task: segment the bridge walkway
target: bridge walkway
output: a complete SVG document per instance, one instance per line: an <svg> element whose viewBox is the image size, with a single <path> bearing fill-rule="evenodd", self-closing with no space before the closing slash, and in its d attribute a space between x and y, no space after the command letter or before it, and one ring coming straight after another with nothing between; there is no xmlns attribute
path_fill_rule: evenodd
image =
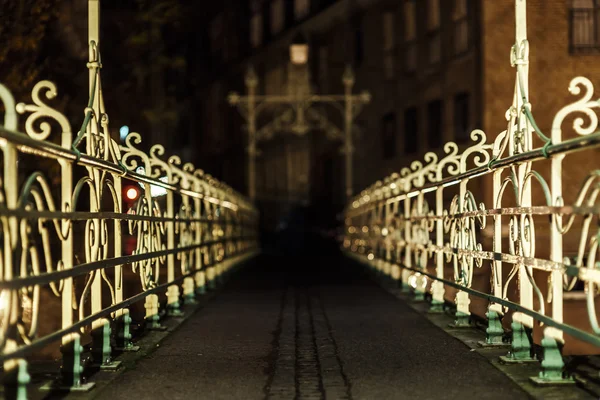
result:
<svg viewBox="0 0 600 400"><path fill-rule="evenodd" d="M241 271L214 300L198 311L160 344L155 351L137 363L135 368L125 371L110 384L94 393L97 399L130 399L141 396L150 399L322 399L397 399L408 398L431 399L462 399L470 397L481 399L526 399L528 395L480 354L446 333L408 305L383 290L336 254L330 254L319 258L297 257L292 258L272 255L261 256Z"/></svg>

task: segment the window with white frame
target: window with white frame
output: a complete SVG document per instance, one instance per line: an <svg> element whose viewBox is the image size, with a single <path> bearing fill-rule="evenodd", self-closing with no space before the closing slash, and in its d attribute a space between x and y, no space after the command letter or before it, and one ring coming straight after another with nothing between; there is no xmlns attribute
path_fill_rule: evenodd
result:
<svg viewBox="0 0 600 400"><path fill-rule="evenodd" d="M383 40L383 63L384 75L386 79L394 79L394 61L395 39L395 14L391 11L385 11L382 16Z"/></svg>
<svg viewBox="0 0 600 400"><path fill-rule="evenodd" d="M257 11L252 17L250 25L250 40L252 47L258 47L262 44L263 36L263 17L261 13Z"/></svg>
<svg viewBox="0 0 600 400"><path fill-rule="evenodd" d="M310 0L294 0L294 18L297 20L301 20L308 16L310 11Z"/></svg>
<svg viewBox="0 0 600 400"><path fill-rule="evenodd" d="M454 25L454 54L461 54L467 51L469 47L469 34L468 11L468 0L454 0L454 7L452 16Z"/></svg>
<svg viewBox="0 0 600 400"><path fill-rule="evenodd" d="M271 14L271 33L276 34L282 31L284 27L285 17L285 9L284 0L273 0L270 5L271 9L270 8Z"/></svg>
<svg viewBox="0 0 600 400"><path fill-rule="evenodd" d="M441 58L441 45L440 22L440 0L427 0L427 19L429 62L433 64L439 62Z"/></svg>
<svg viewBox="0 0 600 400"><path fill-rule="evenodd" d="M576 52L583 52L596 51L600 49L600 0L572 0L570 14L570 43L571 51Z"/></svg>
<svg viewBox="0 0 600 400"><path fill-rule="evenodd" d="M417 45L416 40L417 36L416 15L416 0L405 0L404 5L404 22L405 30L404 34L405 50L405 67L407 72L412 72L416 70L417 64Z"/></svg>

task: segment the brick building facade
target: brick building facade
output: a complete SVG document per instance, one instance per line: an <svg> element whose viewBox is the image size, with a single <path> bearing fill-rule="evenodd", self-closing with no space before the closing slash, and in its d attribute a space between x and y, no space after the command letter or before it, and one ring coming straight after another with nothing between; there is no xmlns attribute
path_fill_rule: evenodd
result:
<svg viewBox="0 0 600 400"><path fill-rule="evenodd" d="M238 172L245 169L245 132L236 111L226 105L226 94L232 90L244 92L243 75L248 65L253 65L259 76L259 93L273 94L285 89L290 42L300 31L309 41L311 80L316 93L343 94L341 78L345 65L352 64L356 75L355 92L369 90L373 100L355 121L354 192L424 156L426 151L442 152L442 144L450 140L467 147L471 129L483 129L491 140L506 127L505 113L512 102L515 70L510 66L509 51L514 42L514 0L338 0L258 0L231 7L224 1L212 11L209 26L213 74L205 86L203 143L219 142L217 155L211 150L215 174L244 191L245 177ZM596 2L591 0L528 0L528 32L531 52L530 83L533 109L542 131L548 132L555 113L572 99L567 90L570 78L585 74L596 84L600 67L597 61L598 19ZM344 202L343 160L339 142L326 141L318 132L303 140L277 137L274 142L261 145L262 155L258 161L257 194L274 199L294 199L290 192L297 189L287 181L297 175L294 171L310 171L300 174L310 200L322 199L338 205Z"/></svg>

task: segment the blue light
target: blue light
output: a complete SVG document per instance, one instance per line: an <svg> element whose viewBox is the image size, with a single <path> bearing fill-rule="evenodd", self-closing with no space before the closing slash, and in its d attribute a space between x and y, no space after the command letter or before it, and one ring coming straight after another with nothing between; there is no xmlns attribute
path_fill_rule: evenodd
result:
<svg viewBox="0 0 600 400"><path fill-rule="evenodd" d="M126 125L125 125L121 127L119 131L120 133L120 140L123 141L125 140L128 135L130 131L128 126Z"/></svg>

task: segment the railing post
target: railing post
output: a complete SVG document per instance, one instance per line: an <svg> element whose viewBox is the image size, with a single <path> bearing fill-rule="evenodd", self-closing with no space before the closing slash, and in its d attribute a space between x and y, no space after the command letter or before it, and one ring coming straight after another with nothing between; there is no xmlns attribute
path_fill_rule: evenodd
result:
<svg viewBox="0 0 600 400"><path fill-rule="evenodd" d="M173 221L174 215L174 194L170 190L167 194L166 209L166 216L170 220L166 222L167 242L167 247L170 249L174 248L175 244L175 222ZM171 284L167 290L167 314L172 317L178 317L183 315L180 309L180 294L179 287L175 284ZM175 278L175 255L170 253L167 257L167 282L173 282Z"/></svg>
<svg viewBox="0 0 600 400"><path fill-rule="evenodd" d="M118 315L116 322L117 322L117 345L116 349L123 352L128 351L134 352L139 350L141 346L136 346L131 342L132 337L130 329L132 320L129 310L130 309L124 308Z"/></svg>
<svg viewBox="0 0 600 400"><path fill-rule="evenodd" d="M3 373L4 394L3 398L7 400L25 400L28 398L27 393L27 386L31 381L31 377L27 370L27 364L26 360L20 358L18 359L14 359L4 362Z"/></svg>
<svg viewBox="0 0 600 400"><path fill-rule="evenodd" d="M166 330L166 328L160 324L159 303L158 295L154 294L151 294L146 297L144 306L146 311L145 318L146 328L152 330Z"/></svg>
<svg viewBox="0 0 600 400"><path fill-rule="evenodd" d="M470 327L470 301L468 293L460 290L456 293L455 301L456 305L455 322L453 326L458 327ZM458 210L459 213L465 211L464 203L467 192L468 177L460 181L459 187ZM463 256L455 260L455 280L465 282L464 270L465 264L470 262ZM462 228L461 231L458 235L458 249L464 249L466 238ZM464 219L460 222L461 226L466 223ZM469 281L470 277L466 277L468 283Z"/></svg>
<svg viewBox="0 0 600 400"><path fill-rule="evenodd" d="M419 302L425 300L426 278L415 273L415 279L414 296L413 301ZM427 265L427 253L426 253L425 244L420 254L419 251L415 251L417 262L417 268L424 270L426 270ZM419 190L416 200L416 216L420 217L424 217L424 193ZM420 220L416 222L416 237L412 237L413 243L418 246L424 243L420 243L423 238L419 236L426 234L420 230L423 229L423 222ZM419 282L419 277L424 284L424 285ZM426 241L430 241L428 237Z"/></svg>
<svg viewBox="0 0 600 400"><path fill-rule="evenodd" d="M405 224L404 232L405 254L404 261L404 265L409 268L412 267L412 253L410 245L411 243L412 229L412 225L410 217L411 209L411 199L405 196L403 200L404 208L404 219L405 217L404 226ZM410 293L409 278L412 273L411 270L404 268L402 272L402 292L406 293Z"/></svg>
<svg viewBox="0 0 600 400"><path fill-rule="evenodd" d="M398 232L397 232L400 228L399 224L395 224L392 240L396 242L394 243L395 249L393 259L393 264L391 269L391 273L394 287L396 288L401 287L402 283L401 276L401 270L399 265L399 247ZM394 201L392 205L392 214L394 217L398 216L399 208L399 201ZM394 187L396 187L396 183L394 183Z"/></svg>
<svg viewBox="0 0 600 400"><path fill-rule="evenodd" d="M207 226L209 243L206 247L204 256L205 264L208 266L206 271L207 285L208 289L212 290L216 289L215 269L214 262L215 264L214 253L214 248L215 244L213 243L215 238L213 233L215 221L214 222L213 207L211 202L205 200L205 209L206 217L211 221ZM212 196L211 192L207 193Z"/></svg>
<svg viewBox="0 0 600 400"><path fill-rule="evenodd" d="M91 389L95 386L95 382L83 382L83 375L82 356L83 348L80 341L81 339L79 333L72 333L63 337L63 343L61 347L61 352L63 356L63 361L61 367L61 382L51 382L40 388L45 391L50 391L56 388L62 389L66 389L70 391L87 391Z"/></svg>
<svg viewBox="0 0 600 400"><path fill-rule="evenodd" d="M95 361L96 361L100 364L100 368L104 370L117 370L122 362L112 360L111 353L111 320L104 318L100 318L97 326L92 332L93 343L92 348L92 353Z"/></svg>
<svg viewBox="0 0 600 400"><path fill-rule="evenodd" d="M442 219L444 207L443 200L443 186L439 186L436 190L436 218L436 245L440 250L444 245L444 234L443 219ZM432 299L431 306L429 310L430 313L442 313L444 310L444 294L445 292L443 283L439 281L434 281L432 284ZM436 277L443 279L444 277L444 255L442 251L437 251L435 255L436 271Z"/></svg>
<svg viewBox="0 0 600 400"><path fill-rule="evenodd" d="M488 326L486 330L486 337L485 341L479 344L483 346L506 346L503 341L504 331L500 318L504 315L501 305L494 303L490 303L486 315L488 322ZM501 260L493 260L491 264L492 294L500 299L504 297L502 288L503 278L503 264ZM502 254L502 215L494 215L493 240L493 251L497 254ZM498 170L493 172L493 192L492 203L495 208L502 208L499 197L502 184L502 170Z"/></svg>

